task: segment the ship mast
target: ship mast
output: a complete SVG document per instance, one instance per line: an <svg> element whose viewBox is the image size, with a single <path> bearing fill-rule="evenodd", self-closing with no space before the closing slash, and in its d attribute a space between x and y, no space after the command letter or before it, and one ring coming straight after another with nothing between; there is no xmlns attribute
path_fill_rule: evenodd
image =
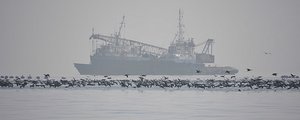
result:
<svg viewBox="0 0 300 120"><path fill-rule="evenodd" d="M124 15L121 23L120 24L122 25L120 25L118 33L115 34L116 45L119 45L119 39L121 36L121 31L124 25L125 28L125 21L124 23L125 17Z"/></svg>
<svg viewBox="0 0 300 120"><path fill-rule="evenodd" d="M91 47L92 45L91 55L93 55L96 51L96 49L95 40L92 40L92 44ZM92 29L92 37L94 34L94 26ZM91 38L90 37L90 39L91 39Z"/></svg>
<svg viewBox="0 0 300 120"><path fill-rule="evenodd" d="M180 57L189 58L193 58L194 56L194 49L195 45L193 41L193 38L188 38L190 39L185 40L184 36L184 32L183 27L184 29L183 18L183 13L180 8L179 10L178 25L178 30L176 34L174 39L169 47L169 54L171 54Z"/></svg>
<svg viewBox="0 0 300 120"><path fill-rule="evenodd" d="M179 9L179 14L178 23L179 21L178 26L179 30L178 33L178 37L177 42L183 42L184 40L184 36L183 35L184 33L183 28L184 26L182 22L183 16L182 11L181 13L181 9Z"/></svg>

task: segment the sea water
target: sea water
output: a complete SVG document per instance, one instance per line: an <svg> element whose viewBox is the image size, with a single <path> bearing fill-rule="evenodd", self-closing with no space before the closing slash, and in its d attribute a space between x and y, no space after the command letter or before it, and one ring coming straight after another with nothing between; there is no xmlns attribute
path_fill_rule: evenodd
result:
<svg viewBox="0 0 300 120"><path fill-rule="evenodd" d="M298 90L268 91L217 91L195 90L174 90L152 89L128 89L124 88L116 89L73 88L49 89L27 88L29 89L0 89L0 119L3 120L125 120L183 120L181 119L190 120L255 120L259 119L264 120L300 120L300 93Z"/></svg>

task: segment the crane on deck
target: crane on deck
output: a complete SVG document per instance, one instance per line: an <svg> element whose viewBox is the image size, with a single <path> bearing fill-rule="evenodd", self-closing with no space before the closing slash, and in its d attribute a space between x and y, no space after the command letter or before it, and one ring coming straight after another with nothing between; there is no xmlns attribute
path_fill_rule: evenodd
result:
<svg viewBox="0 0 300 120"><path fill-rule="evenodd" d="M182 14L180 10L179 13L179 30L171 44L168 49L149 44L137 41L124 38L121 37L121 31L124 26L125 28L125 16L123 16L121 24L118 31L112 36L103 35L94 33L94 29L92 29L92 34L89 39L92 40L92 54L110 55L127 56L140 56L147 55L154 56L157 58L164 56L168 54L174 55L178 55L178 54L182 56L194 57L196 58L196 62L203 63L213 63L214 61L214 55L212 55L212 53L213 39L209 39L203 42L198 44L194 44L193 38L190 38L184 41L183 32ZM194 52L195 47L197 47L201 46L204 45L203 49L201 53L198 53Z"/></svg>

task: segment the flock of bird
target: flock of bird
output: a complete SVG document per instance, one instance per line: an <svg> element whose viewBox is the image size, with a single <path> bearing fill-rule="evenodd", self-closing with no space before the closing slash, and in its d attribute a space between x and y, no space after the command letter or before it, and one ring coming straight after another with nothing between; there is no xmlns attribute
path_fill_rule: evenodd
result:
<svg viewBox="0 0 300 120"><path fill-rule="evenodd" d="M262 79L262 76L255 77L250 79L246 77L241 79L237 80L235 75L232 75L231 71L226 70L223 75L218 76L224 78L223 80L208 79L206 80L186 80L176 79L172 80L165 76L160 79L147 79L145 74L138 76L138 79L134 80L128 80L129 74L124 75L128 79L121 80L113 80L111 76L106 75L101 79L92 79L88 78L82 79L77 79L73 78L68 80L65 76L58 80L50 79L50 74L44 74L44 80L39 76L35 77L29 76L26 77L22 75L21 77L17 76L0 76L0 87L5 88L52 88L89 87L112 87L135 88L151 88L155 87L162 88L183 88L181 87L190 88L212 89L215 88L237 88L238 91L245 89L299 89L300 85L300 81L299 76L294 74L286 75L281 76L282 80L266 80ZM246 71L249 72L254 69L246 68ZM201 70L194 71L198 74L201 74ZM272 76L277 76L279 73L272 73ZM272 53L265 52L266 56ZM285 78L296 78L294 79L290 79L286 80ZM213 76L218 77L217 74Z"/></svg>
<svg viewBox="0 0 300 120"><path fill-rule="evenodd" d="M16 76L0 76L0 87L5 88L63 88L86 87L110 87L133 88L161 88L165 89L170 88L185 88L206 89L210 89L221 88L219 89L228 88L233 88L236 90L241 91L247 89L299 89L300 85L300 79L296 79L284 80L285 79L277 80L264 80L261 76L253 78L245 78L237 80L235 79L217 80L213 79L201 80L192 80L174 79L172 80L165 76L160 79L147 79L146 75L142 75L138 76L138 79L133 79L113 80L111 76L105 76L101 79L94 79L88 78L82 79L67 79L66 77L62 77L58 80L54 79L51 79L49 74L44 74L44 79L38 76L34 78L30 76L27 77L23 76L20 77ZM124 75L127 79L129 76L129 74ZM232 75L231 78L235 78Z"/></svg>
<svg viewBox="0 0 300 120"><path fill-rule="evenodd" d="M281 78L298 78L300 77L294 74L290 74L290 76L286 75L281 76ZM224 71L224 75L219 76L227 79L229 79L224 76L226 75L230 75L231 73L231 71L228 70ZM249 72L253 70L254 69L246 68L246 71ZM237 76L234 75L230 76L231 79L236 78L236 77ZM279 75L277 74L279 73L273 73L270 75L275 76ZM199 73L197 74L201 73L201 70L196 70L196 73ZM213 75L216 77L217 77L217 75Z"/></svg>
<svg viewBox="0 0 300 120"><path fill-rule="evenodd" d="M287 78L298 78L300 77L294 74L290 74L290 77L289 75L285 75L281 76L282 79ZM224 70L224 75L220 76L224 78L225 78L225 75L230 75L232 72L228 70L226 70L225 72ZM265 50L264 54L266 55L270 55L273 53L269 52L266 52ZM246 68L247 73L248 72L252 71L254 70L250 68ZM273 76L277 76L279 74L275 72L275 73L270 74ZM196 73L200 74L202 71L200 70L196 70ZM236 78L236 76L235 77L234 75L229 78L233 79L231 78ZM213 76L218 77L216 75Z"/></svg>

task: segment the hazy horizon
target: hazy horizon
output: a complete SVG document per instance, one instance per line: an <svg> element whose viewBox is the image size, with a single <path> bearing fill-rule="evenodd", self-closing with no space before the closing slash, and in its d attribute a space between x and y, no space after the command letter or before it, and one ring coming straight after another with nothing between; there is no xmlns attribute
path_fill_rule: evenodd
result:
<svg viewBox="0 0 300 120"><path fill-rule="evenodd" d="M269 76L276 71L279 75L300 74L300 57L298 52L300 51L300 16L299 12L300 1L294 0L229 0L225 1L219 0L166 0L162 1L154 0L149 1L143 0L89 0L85 1L75 0L52 1L42 0L28 0L24 1L14 0L0 0L0 54L1 58L0 63L0 75L8 75L12 74L25 75L29 74L34 75L49 73L55 75L79 75L72 63L89 63L90 48L89 43L89 38L92 33L92 28L94 28L96 33L107 35L112 34L117 31L123 16L126 16L125 21L126 26L122 33L122 37L167 48L177 32L177 27L178 9L183 10L183 21L185 25L184 29L186 38L190 37L195 38L196 43L202 42L210 38L215 39L213 53L215 56L215 64L218 66L231 66L240 70L239 75L245 76L260 75ZM245 68L252 68L253 72L246 72ZM203 46L198 49L199 53ZM265 52L271 53L266 56Z"/></svg>

